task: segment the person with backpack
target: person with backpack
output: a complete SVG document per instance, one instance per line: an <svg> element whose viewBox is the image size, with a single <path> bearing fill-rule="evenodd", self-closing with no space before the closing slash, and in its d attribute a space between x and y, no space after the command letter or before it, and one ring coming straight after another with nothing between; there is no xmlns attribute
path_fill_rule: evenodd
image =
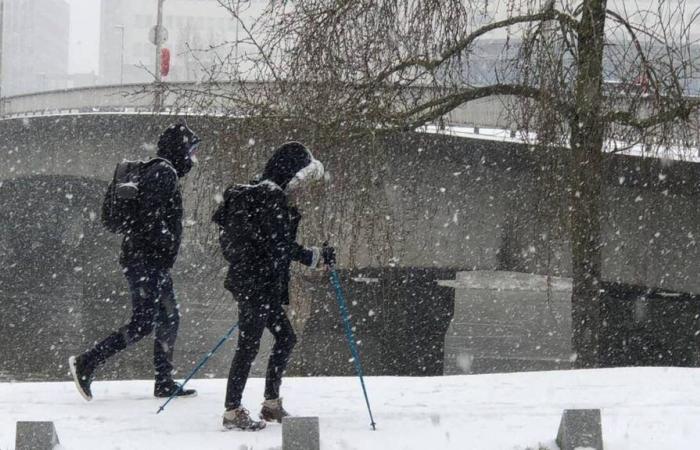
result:
<svg viewBox="0 0 700 450"><path fill-rule="evenodd" d="M117 165L113 181L109 186L103 203L102 220L108 230L123 234L120 262L129 286L132 305L132 315L130 321L86 352L69 358L69 367L78 391L88 401L92 400L91 383L96 369L112 356L132 345L153 332L155 336L154 353L155 383L153 396L163 398L175 393L179 396L194 396L197 392L192 389L182 390L172 377L172 362L179 321L179 310L175 297L170 271L176 259L181 244L183 211L180 181L192 168L200 141L199 137L184 124L175 124L168 127L159 138L157 146L157 157L148 161L127 161Z"/></svg>
<svg viewBox="0 0 700 450"><path fill-rule="evenodd" d="M313 268L318 267L320 260L330 265L336 260L333 247L324 246L321 251L317 247L305 248L296 242L297 230L301 217L299 211L289 204L289 195L297 195L302 185L323 178L324 168L305 146L297 142L287 142L278 148L267 163L260 179L248 185L238 184L231 186L225 191L223 200L213 215L213 220L220 228L220 242L223 254L229 265L224 287L231 292L238 305L239 330L237 346L228 377L223 424L226 429L258 430L264 428L266 421L280 422L289 414L284 410L279 393L283 374L296 341L296 336L284 308L289 302L288 288L290 263L296 261ZM252 363L258 353L261 337L265 327L273 334L274 342L266 372L265 392L259 421L253 420L247 410L241 406L242 395Z"/></svg>

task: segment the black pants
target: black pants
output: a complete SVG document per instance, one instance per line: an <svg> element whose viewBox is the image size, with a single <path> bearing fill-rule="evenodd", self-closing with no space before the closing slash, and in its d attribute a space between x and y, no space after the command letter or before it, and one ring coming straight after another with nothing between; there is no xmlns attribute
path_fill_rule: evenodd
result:
<svg viewBox="0 0 700 450"><path fill-rule="evenodd" d="M266 326L275 339L267 367L264 399L278 399L283 374L296 341L296 336L289 320L278 299L272 299L261 293L254 293L244 301L238 301L239 321L239 329L237 346L228 377L225 405L226 409L233 409L240 406L242 395L249 373L251 365L258 353L262 334Z"/></svg>
<svg viewBox="0 0 700 450"><path fill-rule="evenodd" d="M148 268L141 266L129 266L124 272L128 282L132 301L132 315L129 322L105 338L85 354L89 365L94 368L100 365L116 353L134 344L155 330L154 359L155 379L157 384L172 381L172 360L179 323L179 312L174 293L172 280L168 269Z"/></svg>

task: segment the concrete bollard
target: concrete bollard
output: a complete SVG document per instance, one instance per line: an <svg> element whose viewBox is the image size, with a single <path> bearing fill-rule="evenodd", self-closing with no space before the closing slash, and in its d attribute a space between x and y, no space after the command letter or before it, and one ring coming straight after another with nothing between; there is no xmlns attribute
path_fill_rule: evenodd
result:
<svg viewBox="0 0 700 450"><path fill-rule="evenodd" d="M282 450L320 450L319 420L318 417L285 417L282 422Z"/></svg>
<svg viewBox="0 0 700 450"><path fill-rule="evenodd" d="M55 429L54 423L49 421L18 421L16 424L16 431L15 450L52 450L60 443Z"/></svg>
<svg viewBox="0 0 700 450"><path fill-rule="evenodd" d="M573 450L577 449L598 450L603 450L601 414L599 409L573 409L571 410L564 410L560 424L558 434L556 440L557 444L561 450Z"/></svg>

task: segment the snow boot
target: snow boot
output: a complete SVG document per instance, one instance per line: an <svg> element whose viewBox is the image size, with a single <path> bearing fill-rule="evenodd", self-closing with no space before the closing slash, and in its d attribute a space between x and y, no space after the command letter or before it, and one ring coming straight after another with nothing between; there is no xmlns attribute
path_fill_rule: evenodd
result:
<svg viewBox="0 0 700 450"><path fill-rule="evenodd" d="M228 429L236 429L248 431L257 431L265 428L266 423L263 421L256 421L252 420L247 410L239 406L238 408L225 411L223 418L223 426Z"/></svg>
<svg viewBox="0 0 700 450"><path fill-rule="evenodd" d="M171 380L163 382L156 382L154 389L154 396L157 398L168 398L175 393L175 397L193 397L197 395L197 391L193 389L189 389L181 388L181 384Z"/></svg>
<svg viewBox="0 0 700 450"><path fill-rule="evenodd" d="M283 419L290 415L283 407L281 398L266 400L262 403L262 408L260 414L260 418L268 422L276 422L281 423Z"/></svg>
<svg viewBox="0 0 700 450"><path fill-rule="evenodd" d="M91 385L94 369L94 367L88 363L87 359L83 354L78 356L69 356L69 366L75 385L81 395L86 401L92 401Z"/></svg>

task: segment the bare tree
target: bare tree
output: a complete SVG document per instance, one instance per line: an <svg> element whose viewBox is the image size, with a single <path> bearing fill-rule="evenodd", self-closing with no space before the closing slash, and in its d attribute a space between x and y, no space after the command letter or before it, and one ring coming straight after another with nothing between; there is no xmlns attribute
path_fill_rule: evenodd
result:
<svg viewBox="0 0 700 450"><path fill-rule="evenodd" d="M241 37L235 42L221 43L219 63L206 69L208 82L177 92L184 103L250 116L299 119L314 127L319 134L340 140L401 130L412 131L429 124L443 124L447 115L471 101L494 96L501 97L521 129L537 137L533 143L547 156L566 162L568 178L559 188L568 193L567 217L572 248L573 288L572 303L573 343L579 367L596 367L602 321L600 315L602 180L605 151L618 151L638 145L667 149L687 146L693 139L682 130L700 105L698 100L688 96L697 73L696 49L692 34L698 14L686 10L683 1L659 0L645 7L601 0L508 0L504 9L490 8L489 3L470 0L322 0L270 1L262 12L247 14L252 3L236 0L218 0L238 21ZM499 59L486 70L479 63L479 43L494 36L503 42Z"/></svg>

